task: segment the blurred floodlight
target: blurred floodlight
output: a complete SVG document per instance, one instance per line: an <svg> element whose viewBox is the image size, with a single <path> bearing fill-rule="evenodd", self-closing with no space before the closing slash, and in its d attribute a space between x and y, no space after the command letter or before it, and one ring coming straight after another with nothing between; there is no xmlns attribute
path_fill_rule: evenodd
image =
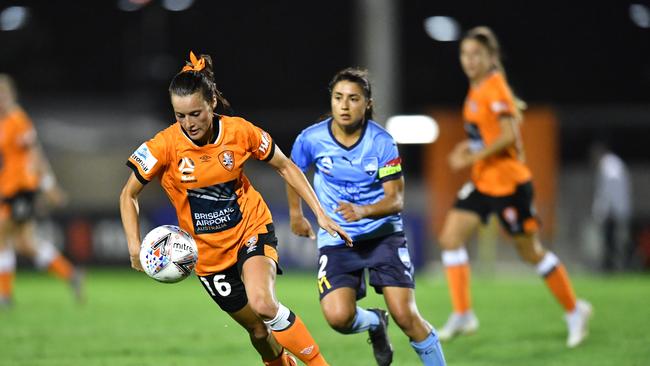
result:
<svg viewBox="0 0 650 366"><path fill-rule="evenodd" d="M435 40L444 42L449 41L455 41L459 39L460 35L460 27L457 21L453 18L445 16L435 16L424 19L424 27L427 34Z"/></svg>
<svg viewBox="0 0 650 366"><path fill-rule="evenodd" d="M3 31L10 31L17 30L23 27L26 23L29 13L29 9L25 7L19 6L11 6L3 10L0 14L0 29Z"/></svg>
<svg viewBox="0 0 650 366"><path fill-rule="evenodd" d="M629 10L629 14L632 21L638 26L642 28L650 28L650 9L646 6L642 4L631 4Z"/></svg>
<svg viewBox="0 0 650 366"><path fill-rule="evenodd" d="M193 5L194 1L195 0L163 0L162 2L162 6L166 9L170 11L182 11L186 10Z"/></svg>
<svg viewBox="0 0 650 366"><path fill-rule="evenodd" d="M119 9L125 11L130 12L138 10L149 3L152 0L118 0L117 5Z"/></svg>
<svg viewBox="0 0 650 366"><path fill-rule="evenodd" d="M386 125L386 128L393 137L397 143L404 144L423 144L435 142L439 134L438 124L432 117L424 115L398 115L388 118Z"/></svg>

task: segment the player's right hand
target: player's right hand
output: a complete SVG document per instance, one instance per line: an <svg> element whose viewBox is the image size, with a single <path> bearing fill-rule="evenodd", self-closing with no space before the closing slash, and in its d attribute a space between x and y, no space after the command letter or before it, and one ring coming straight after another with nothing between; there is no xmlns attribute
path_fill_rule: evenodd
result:
<svg viewBox="0 0 650 366"><path fill-rule="evenodd" d="M138 271L143 272L144 270L141 265L140 261L139 254L135 254L137 255L130 255L131 265L132 268Z"/></svg>
<svg viewBox="0 0 650 366"><path fill-rule="evenodd" d="M291 230L295 235L303 237L307 237L313 240L316 239L315 233L314 232L309 221L305 217L301 215L302 216L290 217L290 224Z"/></svg>
<svg viewBox="0 0 650 366"><path fill-rule="evenodd" d="M335 222L328 216L324 215L319 217L318 218L318 222L320 227L327 231L332 237L340 237L345 242L346 246L351 247L353 246L353 242L350 236Z"/></svg>

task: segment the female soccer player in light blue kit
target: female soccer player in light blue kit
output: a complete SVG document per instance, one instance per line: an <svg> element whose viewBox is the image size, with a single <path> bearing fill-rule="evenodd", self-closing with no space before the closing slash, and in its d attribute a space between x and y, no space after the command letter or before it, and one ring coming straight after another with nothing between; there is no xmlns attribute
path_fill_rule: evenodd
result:
<svg viewBox="0 0 650 366"><path fill-rule="evenodd" d="M318 234L319 259L318 286L322 311L329 325L340 333L349 334L368 331L378 365L391 365L393 352L387 333L388 316L385 310L360 308L355 302L366 296L365 269L369 271L369 281L377 293L383 294L391 316L407 336L424 365L445 365L443 353L434 328L419 314L415 300L413 270L403 229L402 217L404 181L401 170L401 162L395 141L380 125L371 120L373 113L370 84L365 70L350 68L338 72L329 84L332 116L303 130L294 143L290 158L304 171L315 165L314 189L326 212L353 238L354 247L347 247L341 239L332 237L321 229ZM287 186L292 232L297 235L315 238L311 226L302 213L300 198L294 190Z"/></svg>

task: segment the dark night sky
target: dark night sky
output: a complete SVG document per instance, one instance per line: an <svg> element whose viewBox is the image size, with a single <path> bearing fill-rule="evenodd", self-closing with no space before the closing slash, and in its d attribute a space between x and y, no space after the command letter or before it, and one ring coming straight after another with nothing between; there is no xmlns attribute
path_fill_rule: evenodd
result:
<svg viewBox="0 0 650 366"><path fill-rule="evenodd" d="M180 66L189 49L202 50L215 58L217 82L232 101L268 108L290 105L311 107L321 105L328 79L339 69L355 64L354 49L356 12L353 2L340 0L323 2L257 1L222 2L199 0L189 10L177 13L164 11L156 0L137 12L118 11L115 1L90 2L84 1L45 2L41 1L11 1L9 5L28 5L32 11L29 25L22 30L0 33L0 70L16 76L25 94L53 93L125 93L135 90L164 92L169 79ZM458 42L441 43L430 40L423 30L423 21L427 16L446 15L456 18L464 30L479 24L491 26L501 38L509 77L517 93L527 100L558 103L647 102L650 98L650 30L637 27L629 19L629 1L609 1L594 2L540 1L536 2L462 1L401 1L398 6L400 23L399 79L404 109L417 108L427 104L460 104L467 86L457 61Z"/></svg>

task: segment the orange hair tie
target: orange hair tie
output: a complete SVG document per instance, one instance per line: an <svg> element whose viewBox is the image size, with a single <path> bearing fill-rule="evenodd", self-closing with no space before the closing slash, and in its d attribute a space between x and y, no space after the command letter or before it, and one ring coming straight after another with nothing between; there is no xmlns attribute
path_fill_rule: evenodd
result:
<svg viewBox="0 0 650 366"><path fill-rule="evenodd" d="M190 52L190 62L186 62L188 63L182 68L181 72L191 71L195 71L199 72L205 68L205 60L202 56L199 60L191 50Z"/></svg>

